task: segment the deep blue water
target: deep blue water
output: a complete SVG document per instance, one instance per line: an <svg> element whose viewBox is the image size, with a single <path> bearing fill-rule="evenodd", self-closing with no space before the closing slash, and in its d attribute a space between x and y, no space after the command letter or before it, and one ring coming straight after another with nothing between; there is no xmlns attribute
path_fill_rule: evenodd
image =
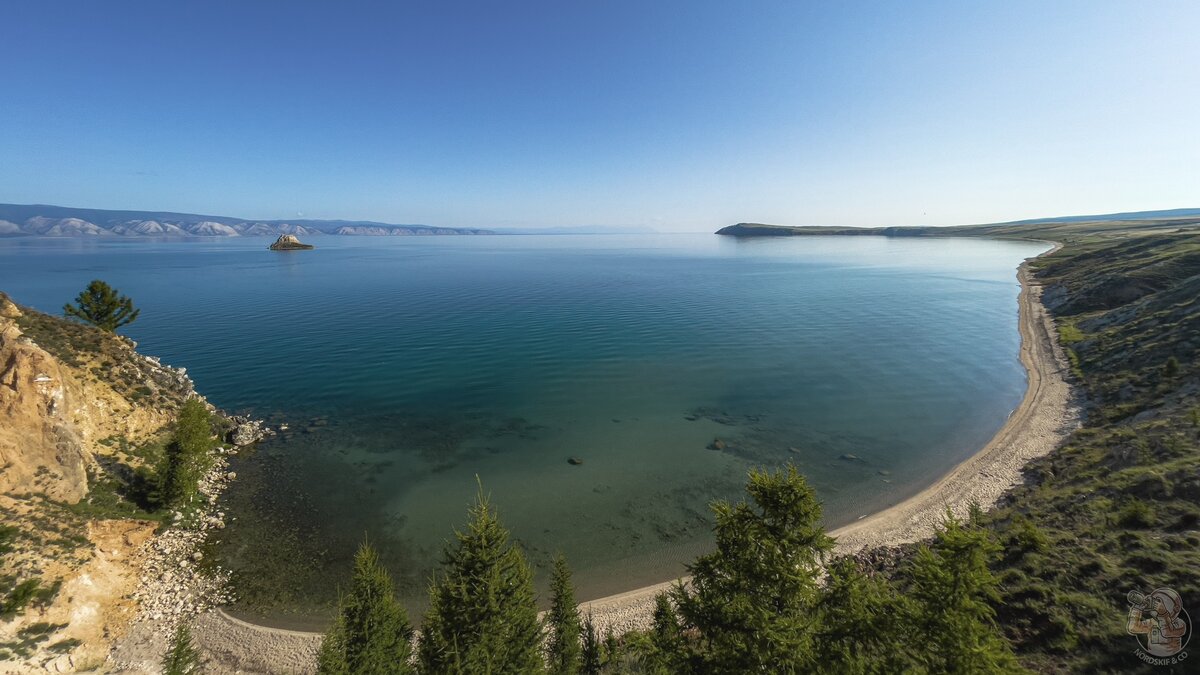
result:
<svg viewBox="0 0 1200 675"><path fill-rule="evenodd" d="M406 595L417 605L443 542L463 520L478 478L540 571L556 550L568 554L583 598L669 578L709 542L708 502L738 496L747 468L795 462L815 485L832 526L884 507L926 486L989 439L1022 397L1026 379L1018 361L1016 265L1046 248L1042 244L980 240L841 237L739 240L711 235L314 238L315 252L272 253L259 238L196 242L0 239L0 288L21 303L54 313L93 278L102 278L133 298L142 316L125 330L145 352L186 368L214 404L290 425L283 436L236 460L239 476L225 506L237 519L217 544L221 555L237 572L246 611L319 613L345 575L354 546L366 534L384 551ZM726 450L706 449L718 437Z"/></svg>

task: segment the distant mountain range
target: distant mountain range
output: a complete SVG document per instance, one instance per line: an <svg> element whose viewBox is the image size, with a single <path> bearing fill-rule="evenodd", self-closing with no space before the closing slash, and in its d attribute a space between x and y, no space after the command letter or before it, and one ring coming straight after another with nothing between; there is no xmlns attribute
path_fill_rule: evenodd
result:
<svg viewBox="0 0 1200 675"><path fill-rule="evenodd" d="M168 212L88 209L43 205L0 204L0 236L101 237L215 237L295 235L299 237L319 235L372 236L473 235L495 234L493 230L466 228L449 228L420 225L401 225L367 221L321 220L252 220L230 217Z"/></svg>

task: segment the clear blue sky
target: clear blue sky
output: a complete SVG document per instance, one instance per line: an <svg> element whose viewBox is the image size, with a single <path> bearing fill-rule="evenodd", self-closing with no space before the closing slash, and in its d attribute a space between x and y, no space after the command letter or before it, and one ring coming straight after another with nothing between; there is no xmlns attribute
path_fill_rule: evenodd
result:
<svg viewBox="0 0 1200 675"><path fill-rule="evenodd" d="M0 202L191 211L257 218L336 217L459 226L646 225L662 230L705 231L737 221L842 225L953 224L1064 214L1200 206L1200 2L696 2L561 0L546 2L134 2L89 0L85 2L4 2L0 11Z"/></svg>

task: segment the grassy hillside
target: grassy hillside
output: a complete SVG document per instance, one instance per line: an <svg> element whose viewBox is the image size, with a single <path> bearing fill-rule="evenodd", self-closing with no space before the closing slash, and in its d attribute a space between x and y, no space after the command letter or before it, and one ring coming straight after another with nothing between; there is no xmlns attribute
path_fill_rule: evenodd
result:
<svg viewBox="0 0 1200 675"><path fill-rule="evenodd" d="M1005 556L995 567L1002 581L1002 602L998 605L999 619L1027 666L1045 672L1124 672L1151 667L1136 661L1134 637L1126 633L1127 592L1169 587L1181 594L1185 609L1200 610L1200 371L1196 366L1200 342L1200 234L1176 233L1111 239L1105 236L1086 237L1037 262L1037 276L1047 285L1046 302L1058 320L1063 339L1087 398L1087 423L1060 450L1028 466L1029 484L1013 491L1005 506L988 515L987 521L1006 545Z"/></svg>
<svg viewBox="0 0 1200 675"><path fill-rule="evenodd" d="M739 237L835 235L843 236L936 237L965 236L980 236L1009 239L1029 239L1052 240L1066 243L1079 242L1095 243L1106 238L1125 238L1131 236L1180 232L1200 232L1200 216L1087 221L1073 219L943 227L875 227L871 228L806 226L797 227L751 223L741 223L723 228L716 234Z"/></svg>
<svg viewBox="0 0 1200 675"><path fill-rule="evenodd" d="M1025 666L1041 672L1174 672L1171 667L1146 665L1133 654L1139 645L1126 630L1130 590L1145 593L1164 587L1176 590L1193 617L1200 617L1200 340L1200 218L1186 213L1167 218L1042 221L943 228L818 228L739 224L720 231L732 236L856 235L861 236L975 236L1059 241L1064 248L1031 264L1046 289L1042 299L1055 318L1085 404L1086 422L1061 449L1027 466L1027 484L1012 491L1002 505L982 519L1004 546L1002 557L992 565L1002 584L996 608L999 621Z"/></svg>

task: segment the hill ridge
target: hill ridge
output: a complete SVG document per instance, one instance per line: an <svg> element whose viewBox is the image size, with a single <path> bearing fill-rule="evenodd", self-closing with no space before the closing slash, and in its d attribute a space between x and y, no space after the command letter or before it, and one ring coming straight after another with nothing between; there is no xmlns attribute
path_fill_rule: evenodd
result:
<svg viewBox="0 0 1200 675"><path fill-rule="evenodd" d="M0 204L0 236L101 237L113 236L132 237L184 237L278 236L284 234L307 236L327 234L345 236L476 235L495 234L492 230L477 228L454 228L415 224L395 224L372 221L335 219L299 219L267 220L166 211L93 209L39 204Z"/></svg>

